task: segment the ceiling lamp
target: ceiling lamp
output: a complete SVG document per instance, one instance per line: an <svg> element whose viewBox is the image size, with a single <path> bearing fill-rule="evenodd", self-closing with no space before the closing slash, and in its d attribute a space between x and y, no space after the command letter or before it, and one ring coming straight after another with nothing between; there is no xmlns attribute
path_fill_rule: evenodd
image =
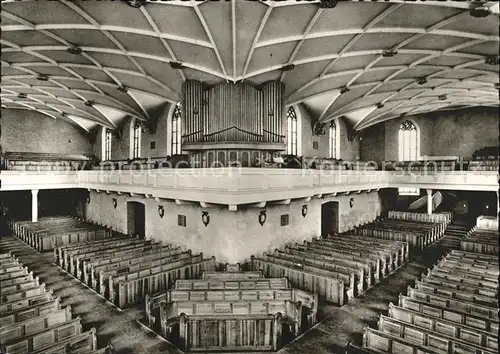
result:
<svg viewBox="0 0 500 354"><path fill-rule="evenodd" d="M437 99L442 100L446 100L447 99L447 95L444 94L437 97L439 98Z"/></svg>
<svg viewBox="0 0 500 354"><path fill-rule="evenodd" d="M85 100L85 105L91 107L95 104L95 101L93 100L87 100L86 102Z"/></svg>
<svg viewBox="0 0 500 354"><path fill-rule="evenodd" d="M293 64L289 64L285 66L284 66L279 70L283 71L292 71L295 67L295 65Z"/></svg>
<svg viewBox="0 0 500 354"><path fill-rule="evenodd" d="M37 80L42 81L48 81L49 79L49 75L45 74L41 74L37 76Z"/></svg>
<svg viewBox="0 0 500 354"><path fill-rule="evenodd" d="M67 52L71 54L78 55L82 54L82 49L80 47L76 46L72 46L67 49Z"/></svg>
<svg viewBox="0 0 500 354"><path fill-rule="evenodd" d="M486 58L485 63L494 66L499 65L499 56L490 56Z"/></svg>
<svg viewBox="0 0 500 354"><path fill-rule="evenodd" d="M338 2L337 0L320 0L319 4L319 8L326 9L330 9L335 8Z"/></svg>
<svg viewBox="0 0 500 354"><path fill-rule="evenodd" d="M346 86L342 86L340 89L340 94L343 94L348 92L351 90Z"/></svg>
<svg viewBox="0 0 500 354"><path fill-rule="evenodd" d="M65 112L61 112L61 116L66 117L69 115Z"/></svg>
<svg viewBox="0 0 500 354"><path fill-rule="evenodd" d="M419 85L423 85L427 83L428 82L427 78L423 77L421 79L420 77L417 81L417 82Z"/></svg>
<svg viewBox="0 0 500 354"><path fill-rule="evenodd" d="M184 65L180 62L170 62L170 66L174 69L180 69L184 68Z"/></svg>
<svg viewBox="0 0 500 354"><path fill-rule="evenodd" d="M398 52L399 51L391 50L387 50L382 53L383 57L391 57L395 56Z"/></svg>
<svg viewBox="0 0 500 354"><path fill-rule="evenodd" d="M470 14L472 17L479 18L483 18L488 16L492 13L491 9L486 6L482 5L480 6L478 6L470 10Z"/></svg>
<svg viewBox="0 0 500 354"><path fill-rule="evenodd" d="M23 99L27 98L27 94L25 93L19 93L17 97L21 99Z"/></svg>
<svg viewBox="0 0 500 354"><path fill-rule="evenodd" d="M117 87L118 90L124 93L127 93L128 92L128 88L124 85L120 85L122 86Z"/></svg>
<svg viewBox="0 0 500 354"><path fill-rule="evenodd" d="M382 102L378 102L380 103L377 103L376 107L379 108L379 109L384 107L385 106Z"/></svg>
<svg viewBox="0 0 500 354"><path fill-rule="evenodd" d="M125 0L126 3L131 7L135 8L139 8L143 6L145 4L146 0Z"/></svg>

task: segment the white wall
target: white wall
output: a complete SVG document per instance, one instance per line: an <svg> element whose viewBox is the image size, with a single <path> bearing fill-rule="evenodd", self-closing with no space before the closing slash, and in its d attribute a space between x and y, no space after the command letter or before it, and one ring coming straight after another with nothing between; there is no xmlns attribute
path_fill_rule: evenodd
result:
<svg viewBox="0 0 500 354"><path fill-rule="evenodd" d="M325 199L313 199L307 203L296 201L288 205L266 206L267 219L263 227L258 223L259 208L246 208L234 212L222 207L201 208L198 204L177 205L173 202L158 203L154 199L136 198L91 192L90 202L87 206L87 219L107 225L120 232L127 233L127 201L142 201L146 206L146 237L187 247L195 252L202 252L207 256L215 256L219 262L241 262L254 255L273 250L291 242L303 242L321 234L321 204L328 201L339 201L339 232L347 231L360 224L372 221L381 213L381 201L377 192L358 194ZM187 227L177 226L177 214L186 215ZM290 222L289 226L280 226L280 215L288 213ZM202 211L209 211L210 222L206 227L202 221ZM305 218L300 214L303 204L308 204L308 212ZM158 214L158 205L164 205L165 214L162 219ZM112 198L117 198L117 208L113 209ZM350 198L354 199L353 207L348 206Z"/></svg>

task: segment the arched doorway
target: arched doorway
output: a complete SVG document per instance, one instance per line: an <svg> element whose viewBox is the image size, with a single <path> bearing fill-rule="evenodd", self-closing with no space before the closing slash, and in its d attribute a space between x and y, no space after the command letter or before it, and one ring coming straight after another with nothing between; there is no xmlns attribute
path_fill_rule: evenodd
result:
<svg viewBox="0 0 500 354"><path fill-rule="evenodd" d="M337 233L339 228L339 206L338 202L331 201L333 202L327 202L321 205L321 235L325 235Z"/></svg>
<svg viewBox="0 0 500 354"><path fill-rule="evenodd" d="M129 235L138 236L141 238L145 238L145 205L141 203L137 202L127 202L127 230Z"/></svg>

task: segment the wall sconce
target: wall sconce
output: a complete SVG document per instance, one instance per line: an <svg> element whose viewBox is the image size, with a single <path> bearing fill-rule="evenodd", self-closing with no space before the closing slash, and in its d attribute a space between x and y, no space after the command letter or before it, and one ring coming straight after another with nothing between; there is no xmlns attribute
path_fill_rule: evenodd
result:
<svg viewBox="0 0 500 354"><path fill-rule="evenodd" d="M86 200L87 204L90 204L91 199L90 198L90 194L88 194Z"/></svg>
<svg viewBox="0 0 500 354"><path fill-rule="evenodd" d="M206 227L207 227L210 221L210 219L209 212L207 211L202 211L202 221L205 226Z"/></svg>
<svg viewBox="0 0 500 354"><path fill-rule="evenodd" d="M260 225L263 226L263 225L266 221L267 217L266 212L266 210L261 210L259 216L258 215L258 220Z"/></svg>
<svg viewBox="0 0 500 354"><path fill-rule="evenodd" d="M194 115L198 115L199 113L198 109L196 108L194 108L193 113Z"/></svg>
<svg viewBox="0 0 500 354"><path fill-rule="evenodd" d="M353 208L354 202L354 198L350 198L349 203L350 208Z"/></svg>
<svg viewBox="0 0 500 354"><path fill-rule="evenodd" d="M164 212L164 207L163 205L159 205L158 208L158 213L161 219L162 218L164 217L165 210Z"/></svg>
<svg viewBox="0 0 500 354"><path fill-rule="evenodd" d="M269 116L274 116L274 110L272 109L270 109L268 113Z"/></svg>
<svg viewBox="0 0 500 354"><path fill-rule="evenodd" d="M306 217L308 211L308 207L307 205L303 205L302 208L301 213L304 218Z"/></svg>
<svg viewBox="0 0 500 354"><path fill-rule="evenodd" d="M118 199L114 198L113 197L112 201L113 206L116 210L117 206L117 200Z"/></svg>

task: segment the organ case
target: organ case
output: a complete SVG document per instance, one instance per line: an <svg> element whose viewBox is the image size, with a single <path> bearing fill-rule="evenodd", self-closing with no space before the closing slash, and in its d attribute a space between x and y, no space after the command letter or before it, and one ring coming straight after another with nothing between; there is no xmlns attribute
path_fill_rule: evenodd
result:
<svg viewBox="0 0 500 354"><path fill-rule="evenodd" d="M257 160L271 156L278 152L286 150L285 140L286 122L284 115L284 84L277 81L271 81L256 87L246 83L224 83L209 88L199 81L188 80L183 85L182 150L190 152L191 160L198 166L205 167L216 161L226 166L232 161L241 163L245 165L253 165Z"/></svg>

